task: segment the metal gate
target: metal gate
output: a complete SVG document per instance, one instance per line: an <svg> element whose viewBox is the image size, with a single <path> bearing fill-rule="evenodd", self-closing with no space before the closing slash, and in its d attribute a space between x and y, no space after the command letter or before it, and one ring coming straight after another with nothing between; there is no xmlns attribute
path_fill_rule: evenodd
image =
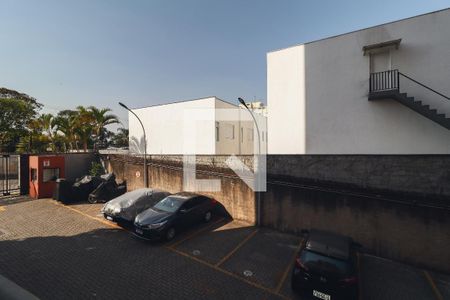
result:
<svg viewBox="0 0 450 300"><path fill-rule="evenodd" d="M6 196L12 194L20 194L20 155L10 155L0 154L0 195Z"/></svg>

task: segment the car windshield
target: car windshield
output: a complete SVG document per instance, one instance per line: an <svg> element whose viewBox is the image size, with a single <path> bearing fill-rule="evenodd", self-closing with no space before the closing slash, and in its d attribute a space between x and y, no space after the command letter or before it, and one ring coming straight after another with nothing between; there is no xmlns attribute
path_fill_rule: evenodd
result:
<svg viewBox="0 0 450 300"><path fill-rule="evenodd" d="M348 261L343 260L331 257L314 252L306 250L302 251L300 259L304 263L307 268L318 270L316 271L331 273L337 275L347 275L351 273L351 267Z"/></svg>
<svg viewBox="0 0 450 300"><path fill-rule="evenodd" d="M178 198L169 196L165 198L159 202L154 206L155 209L160 210L166 212L171 212L169 213L175 212L182 204L184 202L179 199Z"/></svg>

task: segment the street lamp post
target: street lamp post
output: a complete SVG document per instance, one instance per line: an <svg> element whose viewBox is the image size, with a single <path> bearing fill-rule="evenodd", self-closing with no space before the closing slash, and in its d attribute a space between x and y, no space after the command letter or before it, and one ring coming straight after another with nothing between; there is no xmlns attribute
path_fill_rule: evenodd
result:
<svg viewBox="0 0 450 300"><path fill-rule="evenodd" d="M144 136L144 185L147 189L148 186L147 171L147 150L146 152L147 147L146 134L143 124L138 116L130 109L124 104L120 102L118 104L133 114L138 120L142 128Z"/></svg>
<svg viewBox="0 0 450 300"><path fill-rule="evenodd" d="M256 173L256 185L257 189L256 193L257 199L257 226L261 225L261 219L260 215L261 211L261 204L259 188L260 174L259 166L260 162L260 156L261 152L260 143L260 133L257 121L253 113L249 108L244 100L240 97L238 97L238 101L248 110L252 117L254 121L257 130L258 142L258 151L256 167L255 169Z"/></svg>

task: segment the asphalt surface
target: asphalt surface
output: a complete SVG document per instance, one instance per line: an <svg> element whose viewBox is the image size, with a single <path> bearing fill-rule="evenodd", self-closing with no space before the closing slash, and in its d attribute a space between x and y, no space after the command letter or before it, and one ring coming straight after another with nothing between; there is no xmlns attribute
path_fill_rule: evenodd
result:
<svg viewBox="0 0 450 300"><path fill-rule="evenodd" d="M241 222L228 220L217 216L209 223L194 227L180 234L170 243L152 243L136 239L127 229L105 220L100 213L101 204L81 204L63 205L51 199L31 200L24 198L0 200L0 273L42 299L230 299L301 299L290 290L290 274L295 254L298 250L303 238L263 228L257 228ZM427 271L368 255L360 255L361 299L450 299L450 276Z"/></svg>

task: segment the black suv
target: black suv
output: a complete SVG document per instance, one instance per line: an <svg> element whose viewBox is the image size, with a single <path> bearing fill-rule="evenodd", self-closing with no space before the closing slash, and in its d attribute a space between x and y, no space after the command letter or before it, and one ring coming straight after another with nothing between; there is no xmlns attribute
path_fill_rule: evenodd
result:
<svg viewBox="0 0 450 300"><path fill-rule="evenodd" d="M292 288L297 291L314 299L330 300L339 299L358 299L357 253L357 249L361 246L353 242L351 238L325 231L312 230L306 234L306 241L296 258L295 264L292 275Z"/></svg>

